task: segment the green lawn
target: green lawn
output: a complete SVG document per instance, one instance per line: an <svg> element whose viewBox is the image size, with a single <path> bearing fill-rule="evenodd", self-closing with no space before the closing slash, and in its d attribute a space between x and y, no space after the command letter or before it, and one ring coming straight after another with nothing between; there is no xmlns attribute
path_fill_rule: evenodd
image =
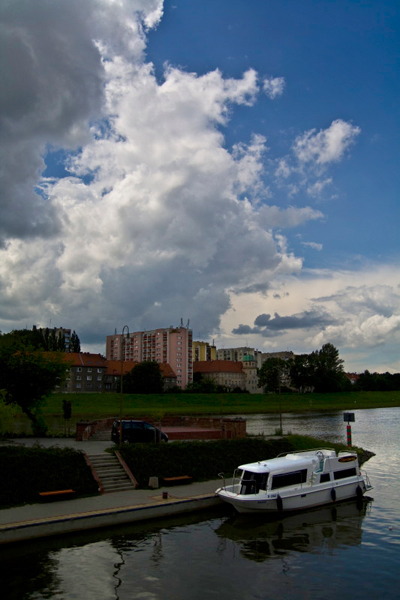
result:
<svg viewBox="0 0 400 600"><path fill-rule="evenodd" d="M400 406L400 392L359 392L328 394L284 394L280 396L273 394L268 395L232 394L177 394L155 395L123 395L123 414L127 416L149 416L160 419L167 415L204 414L214 415L225 414L244 414L288 412L324 411L389 407ZM93 394L54 394L48 399L43 407L43 415L62 415L62 399L72 400L72 418L87 418L119 415L120 405L120 394L115 393Z"/></svg>

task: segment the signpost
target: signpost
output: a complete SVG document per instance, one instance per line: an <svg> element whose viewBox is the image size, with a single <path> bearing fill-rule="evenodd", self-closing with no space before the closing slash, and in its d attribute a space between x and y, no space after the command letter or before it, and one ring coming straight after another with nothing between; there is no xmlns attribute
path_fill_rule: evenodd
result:
<svg viewBox="0 0 400 600"><path fill-rule="evenodd" d="M349 447L352 446L352 439L351 426L349 423L355 421L355 417L354 413L346 412L344 414L343 412L344 421L347 422L347 444Z"/></svg>

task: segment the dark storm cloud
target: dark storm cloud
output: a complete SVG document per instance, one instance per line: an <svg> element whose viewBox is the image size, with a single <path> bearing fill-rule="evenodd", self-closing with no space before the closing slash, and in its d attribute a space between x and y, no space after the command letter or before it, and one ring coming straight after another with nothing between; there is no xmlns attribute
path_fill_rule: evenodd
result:
<svg viewBox="0 0 400 600"><path fill-rule="evenodd" d="M234 289L233 292L239 295L242 294L251 294L253 293L267 295L267 293L270 288L270 284L268 283L255 283L257 284L253 284L243 287Z"/></svg>
<svg viewBox="0 0 400 600"><path fill-rule="evenodd" d="M43 158L49 145L77 148L87 134L88 119L100 114L103 96L103 67L99 52L94 41L99 25L98 13L101 4L96 0L69 0L65 2L61 0L27 2L19 0L3 2L0 8L0 74L2 83L0 89L0 131L1 147L0 152L1 174L0 197L0 243L9 238L20 238L36 236L47 237L55 233L59 227L58 218L50 200L46 201L34 191L45 166Z"/></svg>
<svg viewBox="0 0 400 600"><path fill-rule="evenodd" d="M234 329L231 333L240 334L248 334L253 333L260 334L264 337L273 337L289 330L318 328L323 329L328 325L337 324L336 319L332 318L328 313L319 309L315 309L301 313L288 316L281 316L276 312L272 318L270 314L262 314L257 317L254 322L255 327L241 324L238 328Z"/></svg>

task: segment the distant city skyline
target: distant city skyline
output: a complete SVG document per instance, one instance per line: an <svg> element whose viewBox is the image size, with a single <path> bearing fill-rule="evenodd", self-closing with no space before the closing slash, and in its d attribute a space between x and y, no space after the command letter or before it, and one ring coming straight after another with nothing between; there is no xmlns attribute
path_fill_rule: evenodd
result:
<svg viewBox="0 0 400 600"><path fill-rule="evenodd" d="M264 352L310 353L328 342L337 347L348 371L400 372L399 173L399 10L394 0L316 2L312 0L221 0L212 3L201 0L121 0L0 2L2 7L0 41L6 61L0 104L2 181L0 187L0 331L29 327L73 327L79 334L83 351L104 353L104 338L127 325L133 331L154 330L190 320L194 340L213 341L219 348L249 345Z"/></svg>

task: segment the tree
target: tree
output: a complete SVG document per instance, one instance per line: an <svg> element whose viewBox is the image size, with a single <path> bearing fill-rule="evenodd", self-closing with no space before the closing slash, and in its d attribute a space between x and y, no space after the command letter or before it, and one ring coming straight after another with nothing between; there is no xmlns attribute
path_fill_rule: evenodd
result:
<svg viewBox="0 0 400 600"><path fill-rule="evenodd" d="M280 392L281 386L285 384L289 374L289 365L284 359L271 357L266 360L258 371L258 386L263 387L265 392Z"/></svg>
<svg viewBox="0 0 400 600"><path fill-rule="evenodd" d="M332 344L328 343L322 346L321 350L313 352L311 360L315 362L315 366L314 381L315 391L321 393L342 391L349 387L349 381L345 376L343 370L343 360L339 358L339 352Z"/></svg>
<svg viewBox="0 0 400 600"><path fill-rule="evenodd" d="M43 402L56 386L60 384L66 373L66 365L59 353L45 353L25 346L21 341L9 336L0 336L0 389L4 391L4 402L9 405L18 405L23 413L31 420L34 434L45 434L46 427L40 416L40 409Z"/></svg>
<svg viewBox="0 0 400 600"><path fill-rule="evenodd" d="M69 350L69 352L80 353L81 351L80 340L78 336L74 330L71 336Z"/></svg>
<svg viewBox="0 0 400 600"><path fill-rule="evenodd" d="M289 361L289 368L291 384L301 393L313 391L315 381L314 374L315 376L316 365L315 356L311 354L303 354L301 355L297 355Z"/></svg>
<svg viewBox="0 0 400 600"><path fill-rule="evenodd" d="M163 377L159 364L154 361L146 361L136 365L132 370L123 377L123 389L125 393L144 394L151 394L162 393L164 384Z"/></svg>
<svg viewBox="0 0 400 600"><path fill-rule="evenodd" d="M0 435L11 431L15 411L12 406L5 403L5 399L7 394L5 390L0 390Z"/></svg>

